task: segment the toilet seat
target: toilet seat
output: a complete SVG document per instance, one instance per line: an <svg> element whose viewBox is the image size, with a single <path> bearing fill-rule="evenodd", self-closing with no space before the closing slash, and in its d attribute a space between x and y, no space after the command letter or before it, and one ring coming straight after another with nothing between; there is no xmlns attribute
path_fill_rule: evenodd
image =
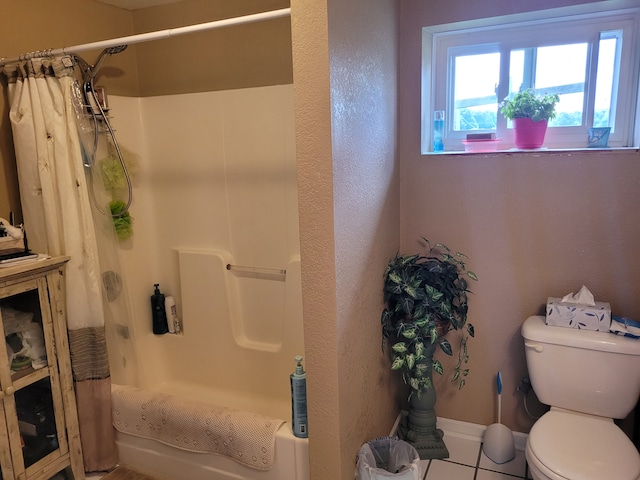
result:
<svg viewBox="0 0 640 480"><path fill-rule="evenodd" d="M556 474L544 466L544 464L532 453L528 443L525 451L525 455L528 466L529 473L530 477L536 480L570 480L565 477Z"/></svg>
<svg viewBox="0 0 640 480"><path fill-rule="evenodd" d="M604 479L629 480L636 480L640 478L640 456L634 445L622 431L609 419L581 414L557 409L553 409L544 415L533 425L527 441L527 447L534 463L540 463L540 470L554 472L552 478L578 480L600 480Z"/></svg>

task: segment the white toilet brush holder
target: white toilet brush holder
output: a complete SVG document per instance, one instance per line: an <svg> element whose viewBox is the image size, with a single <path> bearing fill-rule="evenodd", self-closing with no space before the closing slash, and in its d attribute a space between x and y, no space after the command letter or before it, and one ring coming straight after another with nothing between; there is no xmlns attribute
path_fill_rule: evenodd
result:
<svg viewBox="0 0 640 480"><path fill-rule="evenodd" d="M497 464L502 464L511 461L515 456L515 445L513 433L510 429L501 423L501 398L502 386L501 373L498 371L497 380L498 402L498 422L488 426L484 433L483 442L483 452L490 460Z"/></svg>

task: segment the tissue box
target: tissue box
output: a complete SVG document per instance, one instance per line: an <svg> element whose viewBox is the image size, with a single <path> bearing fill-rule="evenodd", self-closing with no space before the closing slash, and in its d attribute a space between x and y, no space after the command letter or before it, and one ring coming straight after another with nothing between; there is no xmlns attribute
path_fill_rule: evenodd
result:
<svg viewBox="0 0 640 480"><path fill-rule="evenodd" d="M595 302L595 306L590 306L567 302L563 302L561 298L549 297L547 301L546 318L546 324L550 325L589 330L610 332L611 323L611 311L610 304L605 302Z"/></svg>

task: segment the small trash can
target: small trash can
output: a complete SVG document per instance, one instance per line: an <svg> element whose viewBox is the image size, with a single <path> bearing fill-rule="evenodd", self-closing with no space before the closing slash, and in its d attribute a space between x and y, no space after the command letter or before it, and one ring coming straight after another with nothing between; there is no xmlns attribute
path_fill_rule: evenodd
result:
<svg viewBox="0 0 640 480"><path fill-rule="evenodd" d="M420 458L416 449L406 441L391 437L383 437L365 443L358 452L356 466L356 480L381 480L392 478L396 480L420 480L419 462Z"/></svg>

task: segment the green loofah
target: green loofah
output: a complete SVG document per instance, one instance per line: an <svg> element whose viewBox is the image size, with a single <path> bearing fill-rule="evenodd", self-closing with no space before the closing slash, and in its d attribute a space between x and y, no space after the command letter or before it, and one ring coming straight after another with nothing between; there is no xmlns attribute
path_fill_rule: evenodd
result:
<svg viewBox="0 0 640 480"><path fill-rule="evenodd" d="M109 156L99 161L100 167L104 184L107 191L115 191L115 190L127 188L126 179L118 157L110 154Z"/></svg>
<svg viewBox="0 0 640 480"><path fill-rule="evenodd" d="M115 147L110 141L108 144L108 155L99 161L100 169L104 185L107 191L113 193L118 191L127 189L127 181ZM135 177L138 167L138 156L130 151L125 146L120 146L120 150L122 154L124 163L131 178Z"/></svg>
<svg viewBox="0 0 640 480"><path fill-rule="evenodd" d="M128 239L133 233L133 219L128 212L121 216L113 217L114 224L117 238L121 241ZM110 210L112 215L117 215L125 209L126 205L123 201L118 200L114 200L109 203Z"/></svg>
<svg viewBox="0 0 640 480"><path fill-rule="evenodd" d="M128 212L118 216L114 216L124 211L126 204L117 198L128 189L127 179L123 169L115 146L108 140L108 154L98 162L103 183L106 190L114 200L111 201L109 205L115 227L117 238L121 241L128 239L133 233L133 219ZM120 145L120 151L130 179L134 177L137 170L138 159L136 154L132 153L124 147Z"/></svg>

